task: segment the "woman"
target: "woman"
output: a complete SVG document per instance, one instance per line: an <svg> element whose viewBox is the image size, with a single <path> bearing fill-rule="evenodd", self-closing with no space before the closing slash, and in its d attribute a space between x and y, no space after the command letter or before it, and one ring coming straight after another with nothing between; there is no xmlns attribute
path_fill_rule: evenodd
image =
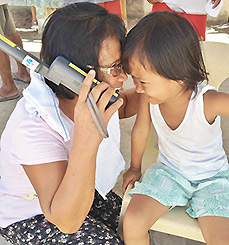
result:
<svg viewBox="0 0 229 245"><path fill-rule="evenodd" d="M57 56L63 56L86 71L90 71L88 67L94 67L97 73L97 78L105 82L98 85L91 91L104 121L108 125L109 139L102 140L93 122L86 106L85 101L88 91L88 83L95 74L89 74L81 90L82 95L78 96L61 85L57 86L51 82L43 79L40 75L33 73L31 83L24 92L24 97L20 100L10 118L2 135L0 159L1 169L0 196L1 207L0 214L0 233L10 242L20 244L57 244L61 243L74 244L123 244L116 232L121 201L117 195L111 191L120 172L124 167L124 162L119 150L119 118L133 115L136 111L136 99L136 94L133 90L122 93L123 103L122 108L120 100L104 111L104 109L114 91L114 88L120 88L127 77L123 71L120 63L121 49L125 36L125 29L122 22L118 16L110 14L103 7L90 3L76 3L57 10L51 17L45 27L42 39L41 59L49 66ZM107 92L100 98L101 92L108 88ZM135 103L130 106L132 99ZM115 112L119 106L119 112Z"/></svg>

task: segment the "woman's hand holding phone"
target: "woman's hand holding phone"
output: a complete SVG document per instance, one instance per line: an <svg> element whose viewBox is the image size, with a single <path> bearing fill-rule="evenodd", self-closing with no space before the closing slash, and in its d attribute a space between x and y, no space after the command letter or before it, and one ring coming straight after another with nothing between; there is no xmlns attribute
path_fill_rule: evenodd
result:
<svg viewBox="0 0 229 245"><path fill-rule="evenodd" d="M95 77L95 71L91 70L85 78L81 87L81 88L77 103L75 107L74 115L75 129L79 131L79 135L86 138L89 136L90 137L90 141L95 140L95 142L102 142L102 137L97 128L93 120L90 112L88 108L87 101L88 95L90 91L92 82ZM106 109L105 109L110 99L114 93L115 89L111 88L107 83L102 82L94 87L91 91L93 97L102 119L106 127L108 123L113 114L120 108L123 102L121 98L111 105Z"/></svg>

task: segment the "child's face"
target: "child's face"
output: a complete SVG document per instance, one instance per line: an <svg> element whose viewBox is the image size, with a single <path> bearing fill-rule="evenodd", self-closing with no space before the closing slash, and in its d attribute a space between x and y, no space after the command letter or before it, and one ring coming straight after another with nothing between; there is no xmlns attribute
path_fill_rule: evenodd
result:
<svg viewBox="0 0 229 245"><path fill-rule="evenodd" d="M129 64L130 72L136 87L136 92L142 94L142 95L146 100L152 104L159 104L168 102L174 99L179 93L183 91L183 83L181 82L167 79L161 76L155 72L150 68L149 64L145 63L145 69L143 65L139 63L138 59L133 56Z"/></svg>
<svg viewBox="0 0 229 245"><path fill-rule="evenodd" d="M119 41L114 38L109 38L105 40L104 39L99 55L99 63L100 67L105 68L111 68L120 64L121 54L121 49ZM115 74L114 70L110 73L118 76L115 76L115 77L104 72L100 71L98 71L97 76L99 80L108 83L111 87L116 88L120 88L123 86L123 82L127 79L127 75L123 72L122 68L119 75Z"/></svg>

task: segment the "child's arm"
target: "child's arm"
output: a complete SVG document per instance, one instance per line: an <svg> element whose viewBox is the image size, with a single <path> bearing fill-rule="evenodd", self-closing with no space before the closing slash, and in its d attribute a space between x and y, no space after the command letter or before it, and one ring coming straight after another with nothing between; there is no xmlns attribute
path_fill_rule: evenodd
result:
<svg viewBox="0 0 229 245"><path fill-rule="evenodd" d="M229 116L229 94L218 92L211 90L204 94L204 108L205 116L207 120L210 124L213 123L216 117L216 116L220 115L221 116Z"/></svg>
<svg viewBox="0 0 229 245"><path fill-rule="evenodd" d="M134 187L134 183L140 179L141 175L141 163L143 155L146 145L150 128L151 124L151 121L149 108L149 104L142 95L141 97L136 120L132 131L131 144L131 161L130 168L124 173L123 178L123 185L122 189L124 193L128 185L130 185L130 189Z"/></svg>

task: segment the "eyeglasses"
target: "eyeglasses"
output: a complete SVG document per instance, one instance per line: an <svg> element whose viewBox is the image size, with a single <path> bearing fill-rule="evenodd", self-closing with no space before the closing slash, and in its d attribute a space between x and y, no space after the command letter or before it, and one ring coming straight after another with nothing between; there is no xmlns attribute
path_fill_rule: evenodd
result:
<svg viewBox="0 0 229 245"><path fill-rule="evenodd" d="M120 63L116 64L115 64L111 67L98 67L98 70L102 72L103 73L107 74L113 77L115 77L119 76L123 68L123 65ZM95 69L95 67L90 65L87 65L87 67L91 69Z"/></svg>

